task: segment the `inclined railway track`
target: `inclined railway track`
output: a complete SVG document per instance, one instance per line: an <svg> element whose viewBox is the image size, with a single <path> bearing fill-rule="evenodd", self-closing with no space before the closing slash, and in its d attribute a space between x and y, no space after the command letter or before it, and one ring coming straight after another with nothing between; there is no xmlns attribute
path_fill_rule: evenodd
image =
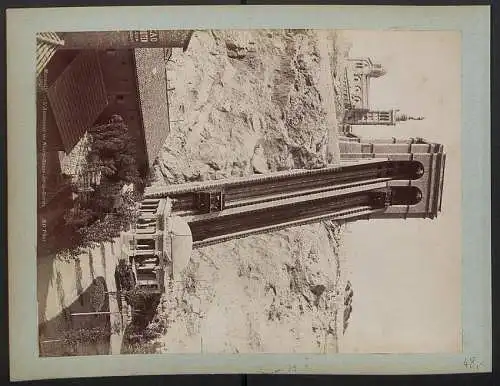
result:
<svg viewBox="0 0 500 386"><path fill-rule="evenodd" d="M147 190L145 197L149 199L170 197L172 204L172 215L182 216L190 226L194 248L253 234L330 219L341 220L343 216L368 216L372 213L384 209L384 205L373 201L373 191L387 189L388 181L395 179L418 179L424 171L419 162L409 161L391 161L380 159L361 162L343 166L309 170L294 170L234 179L189 183ZM213 192L224 197L221 210L201 212L197 206L195 196L196 192Z"/></svg>
<svg viewBox="0 0 500 386"><path fill-rule="evenodd" d="M215 237L206 238L202 240L196 241L192 245L194 249L208 246L231 240L243 238L252 235L256 235L268 233L272 231L277 231L289 228L289 227L305 225L330 220L340 221L346 218L354 218L352 217L365 218L381 209L375 209L371 206L361 206L345 210L340 211L334 214L331 213L318 216L305 220L297 221L292 221L274 226L268 226L249 230L241 232L236 232L226 235Z"/></svg>
<svg viewBox="0 0 500 386"><path fill-rule="evenodd" d="M236 205L259 198L265 198L274 194L281 197L288 194L295 195L302 190L328 190L342 184L351 184L379 178L396 179L407 179L416 163L406 161L402 162L393 162L383 160L340 167L331 167L309 170L294 170L227 180L220 180L173 185L161 189L148 191L145 195L146 198L155 198L170 197L173 201L172 211L190 211L193 207L193 193L199 191L224 191L226 206Z"/></svg>
<svg viewBox="0 0 500 386"><path fill-rule="evenodd" d="M242 212L233 215L214 217L202 220L189 222L193 237L193 242L195 242L225 235L228 229L235 233L239 233L248 230L275 226L293 221L301 222L321 215L329 213L333 215L339 211L357 207L369 207L371 198L368 193L358 193L339 197L333 196L328 198L308 201Z"/></svg>
<svg viewBox="0 0 500 386"><path fill-rule="evenodd" d="M365 174L396 178L401 177L408 179L408 174L418 167L419 162L413 161L403 161L371 160L370 159L363 162L345 166L329 166L318 169L295 169L274 173L254 175L246 177L233 178L229 180L223 179L219 180L195 182L171 185L166 187L154 188L147 189L145 193L145 198L179 197L184 193L192 193L197 191L214 190L226 188L228 193L232 190L238 192L240 188L244 192L248 193L248 189L254 190L260 188L264 189L280 182L286 185L296 182L302 183L312 181L316 178L324 184L325 182L324 178L331 176L333 180L339 181L348 177L356 178L356 172L362 173L357 175L358 178L362 178ZM285 185L280 185L281 188Z"/></svg>

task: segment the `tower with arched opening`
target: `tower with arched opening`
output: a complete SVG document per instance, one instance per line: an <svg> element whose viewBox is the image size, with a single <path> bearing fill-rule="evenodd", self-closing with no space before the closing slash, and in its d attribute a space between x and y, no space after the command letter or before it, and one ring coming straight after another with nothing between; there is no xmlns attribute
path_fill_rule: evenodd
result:
<svg viewBox="0 0 500 386"><path fill-rule="evenodd" d="M395 138L382 139L378 138L361 138L353 136L349 137L340 137L341 161L346 161L383 158L392 161L417 161L423 166L423 175L413 179L394 179L387 183L394 193L392 203L385 210L371 214L365 218L435 218L441 210L446 156L443 145L426 141L420 138L399 139Z"/></svg>

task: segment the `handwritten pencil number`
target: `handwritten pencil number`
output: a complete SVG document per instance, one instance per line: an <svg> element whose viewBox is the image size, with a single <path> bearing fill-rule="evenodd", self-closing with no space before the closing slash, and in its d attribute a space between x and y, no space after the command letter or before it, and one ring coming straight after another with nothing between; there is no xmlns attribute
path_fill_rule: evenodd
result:
<svg viewBox="0 0 500 386"><path fill-rule="evenodd" d="M466 357L464 360L464 364L465 368L476 370L479 370L483 365L484 364L480 361L474 356L470 357Z"/></svg>

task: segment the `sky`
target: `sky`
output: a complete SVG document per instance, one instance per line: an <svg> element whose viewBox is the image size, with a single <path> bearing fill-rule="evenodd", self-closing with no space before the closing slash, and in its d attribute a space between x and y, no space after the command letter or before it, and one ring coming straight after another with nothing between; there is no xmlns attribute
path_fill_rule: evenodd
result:
<svg viewBox="0 0 500 386"><path fill-rule="evenodd" d="M384 76L372 80L370 88L370 104L373 109L399 108L402 113L425 117L424 121L407 121L395 126L354 126L354 133L364 137L422 137L429 141L443 144L447 155L442 206L442 211L436 219L379 220L361 221L348 224L344 240L347 278L351 281L354 292L350 324L340 344L341 352L374 353L439 353L460 351L461 343L461 161L460 153L461 107L461 67L460 34L452 31L343 31L343 36L352 43L349 57L368 57L384 66L387 72Z"/></svg>

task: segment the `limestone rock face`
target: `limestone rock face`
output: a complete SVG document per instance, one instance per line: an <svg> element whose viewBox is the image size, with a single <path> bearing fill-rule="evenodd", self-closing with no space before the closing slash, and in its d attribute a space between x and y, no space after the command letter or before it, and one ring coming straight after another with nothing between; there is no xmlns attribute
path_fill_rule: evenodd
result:
<svg viewBox="0 0 500 386"><path fill-rule="evenodd" d="M257 145L254 151L254 154L252 158L252 163L253 171L256 173L264 174L270 171L269 170L267 163L267 159L264 154L264 150L262 146L258 145Z"/></svg>
<svg viewBox="0 0 500 386"><path fill-rule="evenodd" d="M168 183L223 178L227 176L248 175L254 172L252 165L256 146L260 145L264 157L258 156L260 160L266 159L269 171L297 168L319 167L327 161L326 153L329 146L335 147L336 137L328 134L337 133L336 120L336 103L328 103L330 94L335 94L332 72L337 66L339 54L336 49L339 39L333 32L269 30L241 31L198 31L194 33L187 51L183 53L174 53L167 67L169 89L171 131L158 160L157 169L161 171ZM238 60L227 52L237 52ZM324 77L332 80L324 84Z"/></svg>
<svg viewBox="0 0 500 386"><path fill-rule="evenodd" d="M294 168L317 168L326 165L328 149L336 148L336 103L329 103L328 93L334 94L334 82L321 83L336 70L338 37L332 32L319 32L304 30L256 30L252 31L198 31L194 33L187 51L173 54L167 68L169 87L171 130L156 165L158 183L169 184L244 176ZM190 262L181 280L171 283L163 300L161 317L165 319L167 327L161 340L163 352L221 352L232 353L255 352L336 352L337 317L338 287L340 271L337 255L342 229L334 223L318 223L231 241L193 251Z"/></svg>
<svg viewBox="0 0 500 386"><path fill-rule="evenodd" d="M168 319L166 333L161 339L164 352L181 352L246 353L258 352L277 353L324 353L337 351L337 327L343 321L338 302L342 301L341 290L338 286L340 271L338 252L341 229L338 225L330 223L309 225L267 234L252 236L196 250L192 254L190 263L182 280L173 284L167 290L163 316Z"/></svg>

